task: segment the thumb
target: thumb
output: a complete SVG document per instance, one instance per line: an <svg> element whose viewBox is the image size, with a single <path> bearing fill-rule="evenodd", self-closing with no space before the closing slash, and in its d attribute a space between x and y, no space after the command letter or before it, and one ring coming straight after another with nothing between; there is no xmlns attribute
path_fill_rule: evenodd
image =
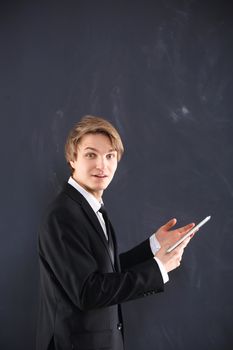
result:
<svg viewBox="0 0 233 350"><path fill-rule="evenodd" d="M169 220L167 223L162 226L163 230L169 231L167 230L169 230L174 226L175 226L177 222L176 218L172 218L174 219Z"/></svg>

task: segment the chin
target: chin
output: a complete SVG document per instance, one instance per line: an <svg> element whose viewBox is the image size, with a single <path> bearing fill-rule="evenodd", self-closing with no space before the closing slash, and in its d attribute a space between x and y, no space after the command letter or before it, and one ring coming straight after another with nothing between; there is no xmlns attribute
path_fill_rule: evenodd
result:
<svg viewBox="0 0 233 350"><path fill-rule="evenodd" d="M107 184L106 186L103 186L96 188L95 187L95 191L104 191L108 186Z"/></svg>
<svg viewBox="0 0 233 350"><path fill-rule="evenodd" d="M109 182L104 182L97 184L93 184L93 189L101 191L101 190L105 190L108 186L110 182L108 181Z"/></svg>

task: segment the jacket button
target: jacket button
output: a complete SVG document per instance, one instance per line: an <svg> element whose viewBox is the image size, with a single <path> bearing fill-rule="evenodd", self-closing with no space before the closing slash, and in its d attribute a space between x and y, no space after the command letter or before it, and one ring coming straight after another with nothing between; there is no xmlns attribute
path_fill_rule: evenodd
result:
<svg viewBox="0 0 233 350"><path fill-rule="evenodd" d="M118 323L117 325L117 329L120 331L121 331L123 327L122 323Z"/></svg>

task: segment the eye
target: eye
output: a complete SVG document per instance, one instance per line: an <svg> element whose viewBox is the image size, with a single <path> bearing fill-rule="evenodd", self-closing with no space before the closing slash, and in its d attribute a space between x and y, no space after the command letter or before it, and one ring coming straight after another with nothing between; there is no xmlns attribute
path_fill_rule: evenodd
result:
<svg viewBox="0 0 233 350"><path fill-rule="evenodd" d="M91 159L95 158L96 154L92 152L88 152L90 153L86 153L85 156L86 157L90 159Z"/></svg>
<svg viewBox="0 0 233 350"><path fill-rule="evenodd" d="M107 159L111 159L115 158L116 154L115 156L115 153L109 153L111 154L107 154L106 158L107 156Z"/></svg>

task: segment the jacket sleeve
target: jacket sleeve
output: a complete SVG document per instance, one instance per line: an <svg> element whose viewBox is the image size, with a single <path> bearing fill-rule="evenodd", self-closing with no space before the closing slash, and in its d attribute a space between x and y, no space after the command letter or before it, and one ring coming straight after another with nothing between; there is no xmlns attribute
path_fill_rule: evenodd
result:
<svg viewBox="0 0 233 350"><path fill-rule="evenodd" d="M134 266L135 265L140 264L154 257L150 247L149 238L138 245L128 251L121 253L119 257L122 271L129 268Z"/></svg>
<svg viewBox="0 0 233 350"><path fill-rule="evenodd" d="M63 211L62 213L56 212L49 215L46 223L41 230L39 236L39 252L40 262L43 266L43 271L53 282L58 291L64 295L76 306L82 310L89 310L121 303L148 295L163 291L163 282L161 274L157 264L153 258L139 262L139 259L135 259L136 265L130 266L122 272L117 272L105 273L100 270L88 240L87 234L83 231L82 225L75 227L69 215ZM133 255L133 251L127 255ZM139 248L142 249L143 245Z"/></svg>

